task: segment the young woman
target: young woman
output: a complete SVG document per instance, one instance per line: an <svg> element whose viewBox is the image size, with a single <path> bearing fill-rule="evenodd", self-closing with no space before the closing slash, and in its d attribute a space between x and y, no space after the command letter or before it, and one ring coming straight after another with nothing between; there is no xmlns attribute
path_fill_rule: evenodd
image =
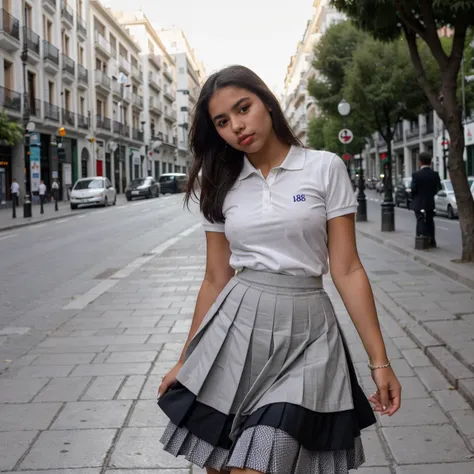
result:
<svg viewBox="0 0 474 474"><path fill-rule="evenodd" d="M322 277L328 270L328 256L333 280L354 323L368 355L370 369L378 390L369 399L380 414L392 416L400 406L401 388L388 360L377 317L372 292L356 250L354 216L357 205L344 162L332 153L304 149L293 135L273 94L256 74L243 66L232 66L212 75L204 85L197 104L190 139L195 160L190 176L186 198L188 202L194 191L199 173L200 203L207 243L206 269L189 336L178 364L164 377L159 390L159 405L170 420L161 440L165 450L206 468L208 473L344 474L365 462L359 432L376 421L371 407L358 384L350 356L331 303L323 288Z"/></svg>

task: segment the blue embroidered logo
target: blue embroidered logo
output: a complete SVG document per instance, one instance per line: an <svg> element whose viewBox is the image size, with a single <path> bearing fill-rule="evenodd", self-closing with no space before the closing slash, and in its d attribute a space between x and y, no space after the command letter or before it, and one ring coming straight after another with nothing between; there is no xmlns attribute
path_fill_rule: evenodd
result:
<svg viewBox="0 0 474 474"><path fill-rule="evenodd" d="M299 202L306 201L306 199L305 194L300 194L293 196L293 201L295 202Z"/></svg>

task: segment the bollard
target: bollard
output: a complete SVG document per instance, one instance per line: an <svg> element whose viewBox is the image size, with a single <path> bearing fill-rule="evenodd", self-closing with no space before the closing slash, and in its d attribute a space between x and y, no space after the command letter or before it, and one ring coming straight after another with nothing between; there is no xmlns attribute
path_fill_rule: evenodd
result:
<svg viewBox="0 0 474 474"><path fill-rule="evenodd" d="M54 191L55 207L55 211L58 211L58 191L56 188Z"/></svg>
<svg viewBox="0 0 474 474"><path fill-rule="evenodd" d="M429 245L429 238L424 236L417 236L415 239L415 249L418 250L426 250L430 248Z"/></svg>
<svg viewBox="0 0 474 474"><path fill-rule="evenodd" d="M44 195L40 195L40 214L44 214L44 204L43 206L44 200Z"/></svg>
<svg viewBox="0 0 474 474"><path fill-rule="evenodd" d="M12 218L16 218L16 203L17 195L18 194L14 193L12 195Z"/></svg>

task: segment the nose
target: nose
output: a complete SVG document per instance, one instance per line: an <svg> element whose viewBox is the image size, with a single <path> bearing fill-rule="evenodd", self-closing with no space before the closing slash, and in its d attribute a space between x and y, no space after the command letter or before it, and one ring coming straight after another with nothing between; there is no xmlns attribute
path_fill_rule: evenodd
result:
<svg viewBox="0 0 474 474"><path fill-rule="evenodd" d="M231 122L232 130L235 132L233 133L239 134L245 127L242 121L237 119L232 119Z"/></svg>

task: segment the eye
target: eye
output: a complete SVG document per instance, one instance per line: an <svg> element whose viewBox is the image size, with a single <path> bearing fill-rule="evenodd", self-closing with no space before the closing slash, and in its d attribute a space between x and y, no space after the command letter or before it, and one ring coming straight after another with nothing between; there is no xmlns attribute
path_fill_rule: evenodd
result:
<svg viewBox="0 0 474 474"><path fill-rule="evenodd" d="M218 121L217 124L218 127L222 127L225 126L226 122L227 124L227 119L222 119Z"/></svg>
<svg viewBox="0 0 474 474"><path fill-rule="evenodd" d="M245 105L241 107L240 110L241 113L246 113L250 107L250 105Z"/></svg>

